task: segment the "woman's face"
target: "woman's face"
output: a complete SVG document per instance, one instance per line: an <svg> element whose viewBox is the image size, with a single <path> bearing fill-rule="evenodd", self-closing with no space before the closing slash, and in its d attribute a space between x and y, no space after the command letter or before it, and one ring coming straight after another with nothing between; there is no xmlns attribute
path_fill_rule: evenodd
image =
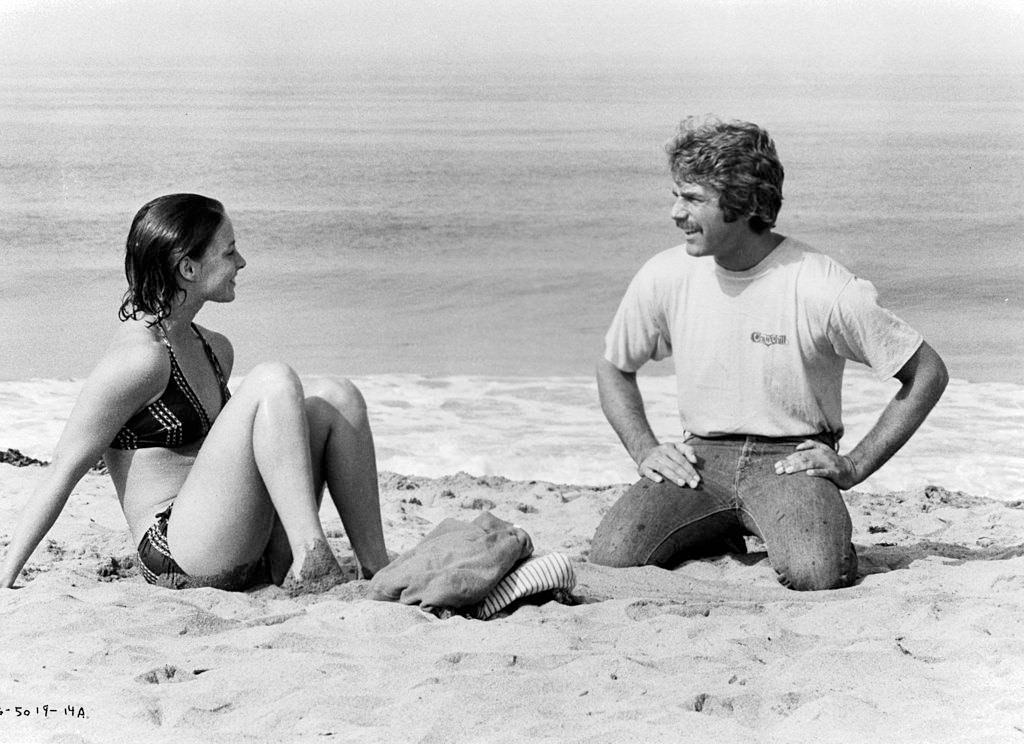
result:
<svg viewBox="0 0 1024 744"><path fill-rule="evenodd" d="M246 262L237 250L232 223L226 215L202 257L198 260L184 259L192 262L192 274L188 288L189 293L196 292L201 299L216 302L231 302L235 296L235 279L238 271L245 267Z"/></svg>

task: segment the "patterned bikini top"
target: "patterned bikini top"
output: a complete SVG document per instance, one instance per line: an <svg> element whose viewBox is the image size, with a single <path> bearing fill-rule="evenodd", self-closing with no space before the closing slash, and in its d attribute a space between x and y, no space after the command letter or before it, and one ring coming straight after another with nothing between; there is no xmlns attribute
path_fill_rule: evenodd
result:
<svg viewBox="0 0 1024 744"><path fill-rule="evenodd" d="M110 445L111 449L130 450L154 447L179 447L191 444L205 437L211 427L211 422L202 403L190 386L178 364L172 347L162 327L158 326L161 338L169 354L171 370L167 385L160 398L137 412L125 423ZM190 327L202 343L206 355L217 378L220 389L222 406L227 403L230 393L218 361L211 347L193 323Z"/></svg>

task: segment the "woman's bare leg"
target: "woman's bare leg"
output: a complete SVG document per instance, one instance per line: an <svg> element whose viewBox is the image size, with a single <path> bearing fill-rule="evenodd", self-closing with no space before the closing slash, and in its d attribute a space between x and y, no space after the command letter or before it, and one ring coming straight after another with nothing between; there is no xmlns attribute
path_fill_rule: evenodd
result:
<svg viewBox="0 0 1024 744"><path fill-rule="evenodd" d="M358 388L349 380L318 379L309 383L306 400L306 410L309 423L311 454L313 472L319 476L318 486L325 482L340 516L350 543L362 568L364 577L369 578L389 562L382 529L374 442L367 415L366 404Z"/></svg>
<svg viewBox="0 0 1024 744"><path fill-rule="evenodd" d="M314 476L310 452L309 427L301 382L291 369L281 364L262 364L252 370L217 419L203 445L175 503L168 527L168 541L172 554L185 571L194 576L214 576L256 560L267 547L277 514L292 555L297 558L292 572L302 581L338 571L318 517L318 483Z"/></svg>

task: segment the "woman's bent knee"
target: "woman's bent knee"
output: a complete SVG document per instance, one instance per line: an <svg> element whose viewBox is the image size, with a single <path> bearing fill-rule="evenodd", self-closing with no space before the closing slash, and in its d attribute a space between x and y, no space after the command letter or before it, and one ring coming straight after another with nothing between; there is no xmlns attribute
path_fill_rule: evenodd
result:
<svg viewBox="0 0 1024 744"><path fill-rule="evenodd" d="M301 399L303 392L302 383L297 373L288 365L280 362L264 362L255 366L245 377L239 392L255 390L259 395L280 395L297 396Z"/></svg>
<svg viewBox="0 0 1024 744"><path fill-rule="evenodd" d="M324 407L340 412L349 422L365 419L367 410L365 401L357 386L350 380L346 378L319 378L309 383L306 389L306 396L307 404L313 408Z"/></svg>

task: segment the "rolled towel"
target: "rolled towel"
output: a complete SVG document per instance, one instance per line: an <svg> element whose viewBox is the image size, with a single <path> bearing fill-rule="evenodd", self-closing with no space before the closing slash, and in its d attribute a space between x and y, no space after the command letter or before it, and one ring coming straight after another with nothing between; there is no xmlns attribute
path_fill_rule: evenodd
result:
<svg viewBox="0 0 1024 744"><path fill-rule="evenodd" d="M479 605L475 614L476 619L485 620L517 600L537 593L559 589L570 591L574 588L576 582L574 570L570 561L565 555L558 553L551 553L525 560L507 574L490 592Z"/></svg>

